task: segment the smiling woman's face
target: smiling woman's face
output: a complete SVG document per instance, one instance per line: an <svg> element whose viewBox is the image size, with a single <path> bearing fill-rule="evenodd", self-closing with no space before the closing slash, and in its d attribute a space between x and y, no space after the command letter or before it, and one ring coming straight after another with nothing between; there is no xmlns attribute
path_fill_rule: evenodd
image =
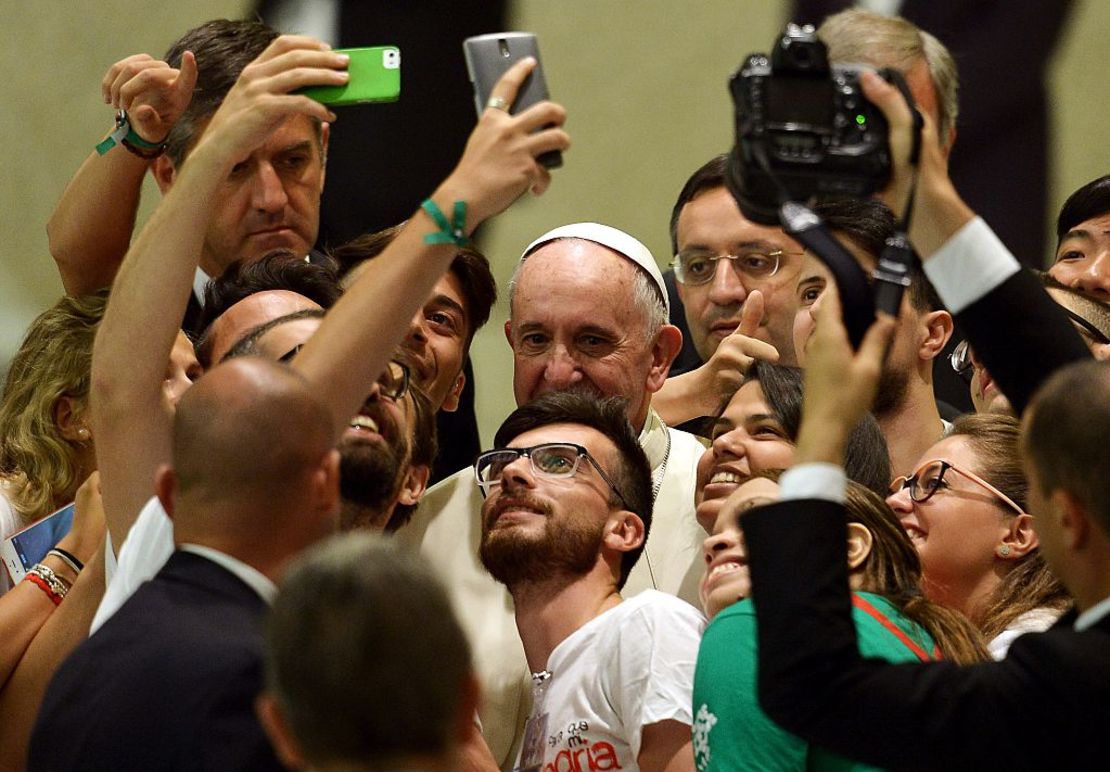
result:
<svg viewBox="0 0 1110 772"><path fill-rule="evenodd" d="M768 405L759 382L750 381L737 390L713 428L713 442L698 462L695 498L697 520L707 532L711 533L718 512L726 497L752 476L768 470L787 468L793 464L795 445L787 437L781 422Z"/></svg>
<svg viewBox="0 0 1110 772"><path fill-rule="evenodd" d="M925 593L932 600L971 614L974 599L981 597L997 580L997 563L995 551L1007 533L1007 516L1013 512L991 493L957 472L949 471L937 491L924 502L914 502L904 487L886 498L915 545L921 560ZM967 437L954 434L933 445L918 461L918 467L928 460L939 459L981 476L980 462ZM904 470L905 475L915 470Z"/></svg>
<svg viewBox="0 0 1110 772"><path fill-rule="evenodd" d="M722 508L712 528L713 535L704 541L704 555L707 567L700 586L700 598L707 618L711 620L724 608L750 595L750 578L747 564L746 549L740 524L740 518L748 509L777 501L779 487L777 483L764 477L756 477L739 486Z"/></svg>

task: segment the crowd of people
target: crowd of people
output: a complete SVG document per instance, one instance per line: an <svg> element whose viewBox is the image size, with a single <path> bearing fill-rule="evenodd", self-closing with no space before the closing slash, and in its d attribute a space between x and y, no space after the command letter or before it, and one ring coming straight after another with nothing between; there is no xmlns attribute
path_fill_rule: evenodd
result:
<svg viewBox="0 0 1110 772"><path fill-rule="evenodd" d="M20 581L0 585L0 765L22 769L727 770L897 768L1095 768L1099 732L1110 711L1110 369L1110 175L1073 192L1059 213L1056 256L1046 273L1026 271L960 196L946 170L958 132L956 64L941 42L903 19L853 9L832 17L818 30L834 59L902 70L924 122L916 153L912 110L900 91L869 71L860 83L888 121L892 178L877 198L819 200L813 209L868 274L902 222L918 256L896 317L880 312L857 349L849 343L834 273L782 228L749 221L728 190L728 156L711 158L682 185L669 223L674 260L667 272L638 238L597 221L560 225L525 245L506 289L515 402L486 452L452 467L453 436L436 434L437 413L458 410L474 333L488 321L499 287L470 234L527 192L540 196L553 179L537 157L570 148L565 109L547 100L517 113L509 109L536 63L526 58L504 73L455 167L404 224L323 251L315 249L328 140L343 124L299 89L347 82L347 56L312 38L280 34L257 21L212 21L187 32L163 57L126 56L104 74L102 96L118 112L114 129L74 174L46 228L66 295L33 322L9 370L0 402L0 536L6 538L72 502L73 526ZM933 380L946 368L965 376L972 414L938 400ZM164 195L149 221L133 235L141 183L150 172Z"/></svg>

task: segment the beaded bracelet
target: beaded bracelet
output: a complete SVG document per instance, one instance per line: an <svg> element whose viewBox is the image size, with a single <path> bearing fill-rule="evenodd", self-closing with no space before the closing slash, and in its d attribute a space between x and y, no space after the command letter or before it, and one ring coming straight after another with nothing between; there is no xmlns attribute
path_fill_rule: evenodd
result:
<svg viewBox="0 0 1110 772"><path fill-rule="evenodd" d="M40 563L29 569L24 579L31 582L43 590L56 606L60 604L68 592L69 586L47 566Z"/></svg>

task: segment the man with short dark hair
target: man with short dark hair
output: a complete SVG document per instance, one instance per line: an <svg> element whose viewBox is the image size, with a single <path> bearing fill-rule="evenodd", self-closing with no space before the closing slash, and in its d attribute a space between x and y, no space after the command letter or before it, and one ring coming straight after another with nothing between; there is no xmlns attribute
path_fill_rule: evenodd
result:
<svg viewBox="0 0 1110 772"><path fill-rule="evenodd" d="M30 765L37 769L280 769L252 709L261 685L262 615L289 558L335 529L337 520L339 458L334 448L330 416L302 376L289 369L253 358L218 367L181 398L174 419L171 464L159 468L156 484L159 500L173 518L176 552L152 581L144 585L98 633L79 647L60 669L48 691L31 744Z"/></svg>
<svg viewBox="0 0 1110 772"><path fill-rule="evenodd" d="M651 464L657 517L643 554L631 574L626 590L629 596L650 587L697 604L703 534L693 512L693 486L703 446L693 435L667 427L652 407L652 398L661 386L680 343L680 333L668 324L665 292L659 269L649 250L629 234L599 223L577 223L550 230L525 248L510 284L510 317L504 329L514 355L514 395L521 406L548 392L582 388L600 397L619 396L627 401L627 415ZM501 764L512 763L525 717L526 665L505 588L494 581L479 562L476 549L459 549L460 544L476 545L481 535L477 514L482 503L468 468L429 488L410 525L400 531L398 537L428 555L448 586L461 621L470 637L483 687L482 722L493 754Z"/></svg>
<svg viewBox="0 0 1110 772"><path fill-rule="evenodd" d="M480 449L477 421L474 412L474 394L473 369L469 354L475 333L486 324L497 295L497 289L487 258L475 249L467 247L458 249L447 274L440 278L422 309L414 316L403 345L408 352L417 382L428 395L435 409L438 433L453 440L442 447L433 467L432 481L436 482L468 466ZM339 264L344 284L352 282L393 239L401 226L361 236L329 253Z"/></svg>
<svg viewBox="0 0 1110 772"><path fill-rule="evenodd" d="M259 701L259 714L281 758L290 767L320 770L405 769L451 772L461 769L459 748L476 729L473 718L480 695L471 664L469 644L450 607L446 592L424 560L403 552L371 534L352 534L324 542L301 557L283 579L267 623L266 689Z"/></svg>
<svg viewBox="0 0 1110 772"><path fill-rule="evenodd" d="M1110 175L1104 175L1084 185L1071 194L1062 207L1057 219L1057 247L1055 260L1049 269L1049 274L1062 283L1081 291L1102 302L1110 301Z"/></svg>
<svg viewBox="0 0 1110 772"><path fill-rule="evenodd" d="M139 53L114 64L101 83L103 100L122 112L124 136L116 143L91 154L70 182L48 225L51 249L68 294L82 294L110 284L130 242L143 179L148 168L164 195L174 186L182 166L230 90L275 76L275 65L261 66L254 61L277 37L277 32L257 21L212 20L188 32L170 47L163 62ZM221 274L234 260L255 260L273 249L286 249L299 256L307 254L317 236L329 128L313 115L289 115L265 143L240 162L218 191L218 214L207 224L189 318L196 318L205 280ZM345 71L336 68L316 85L340 85L345 82Z"/></svg>
<svg viewBox="0 0 1110 772"><path fill-rule="evenodd" d="M923 452L943 436L949 425L941 415L934 390L935 361L940 358L955 329L952 316L942 305L920 267L911 269L910 284L903 296L898 318L898 326L890 352L884 363L877 397L872 410L886 439L894 473L907 473L912 470ZM894 234L894 217L886 207L875 199L832 201L815 206L815 210L853 255L868 275L873 271L886 239ZM802 367L808 360L808 347L824 292L836 283L824 263L807 255L798 279L798 309L794 324L795 348Z"/></svg>
<svg viewBox="0 0 1110 772"><path fill-rule="evenodd" d="M534 682L533 706L519 759L518 768L635 768L647 771L693 770L690 729L693 668L704 620L698 611L672 596L649 589L623 601L620 592L647 539L652 519L652 479L650 465L628 421L626 404L617 397L601 400L577 390L547 393L519 407L504 421L495 438L495 449L479 455L474 475L486 498L482 507L481 560L494 578L505 584L513 598L517 626Z"/></svg>

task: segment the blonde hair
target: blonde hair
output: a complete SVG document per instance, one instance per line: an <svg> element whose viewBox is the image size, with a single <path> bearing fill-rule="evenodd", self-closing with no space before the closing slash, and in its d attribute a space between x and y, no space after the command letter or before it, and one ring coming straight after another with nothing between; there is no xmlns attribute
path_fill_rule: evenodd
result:
<svg viewBox="0 0 1110 772"><path fill-rule="evenodd" d="M105 309L108 293L106 289L85 297L64 297L34 320L10 366L0 401L0 477L6 484L12 505L25 525L33 522L71 498L80 482L79 475L86 471L78 468L77 455L79 443L62 437L55 419L56 406L60 398L69 397L77 402L79 412L86 408L90 388L92 349L96 330Z"/></svg>

